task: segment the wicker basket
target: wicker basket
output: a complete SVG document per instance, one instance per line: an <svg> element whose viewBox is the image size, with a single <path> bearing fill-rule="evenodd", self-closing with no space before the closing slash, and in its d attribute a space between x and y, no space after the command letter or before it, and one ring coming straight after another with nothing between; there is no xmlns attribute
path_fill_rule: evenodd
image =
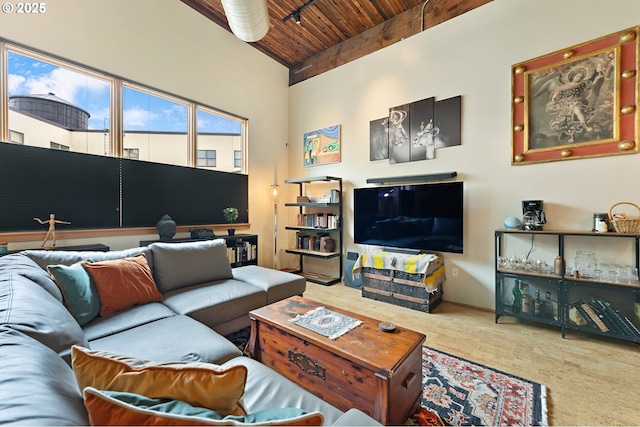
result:
<svg viewBox="0 0 640 427"><path fill-rule="evenodd" d="M613 213L613 209L617 206L626 204L633 206L640 214L640 207L633 203L629 202L620 202L615 204L610 208L609 213L609 219L614 228L616 232L621 233L636 233L640 232L640 219L636 217L629 217L622 219L618 219L614 218Z"/></svg>

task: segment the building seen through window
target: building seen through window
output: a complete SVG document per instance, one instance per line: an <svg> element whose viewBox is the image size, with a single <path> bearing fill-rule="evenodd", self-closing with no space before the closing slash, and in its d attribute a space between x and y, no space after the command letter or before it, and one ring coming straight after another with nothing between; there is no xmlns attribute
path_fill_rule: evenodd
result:
<svg viewBox="0 0 640 427"><path fill-rule="evenodd" d="M246 149L245 140L247 121L185 99L120 79L80 65L67 63L43 54L10 45L0 40L0 51L6 58L8 113L8 122L0 125L8 130L8 142L33 146L162 163L244 173L243 154ZM122 86L121 105L114 105L113 89ZM111 128L119 116L121 135L112 135ZM192 136L188 122L194 114L197 122ZM122 112L116 117L112 117L113 107Z"/></svg>

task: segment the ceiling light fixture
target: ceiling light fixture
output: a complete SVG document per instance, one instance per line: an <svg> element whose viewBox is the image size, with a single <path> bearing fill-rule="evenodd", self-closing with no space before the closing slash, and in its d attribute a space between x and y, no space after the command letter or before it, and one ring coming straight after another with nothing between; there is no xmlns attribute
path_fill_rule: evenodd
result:
<svg viewBox="0 0 640 427"><path fill-rule="evenodd" d="M222 3L228 23L233 33L240 39L247 42L255 42L263 38L267 33L269 29L269 15L267 5L267 0L222 0Z"/></svg>
<svg viewBox="0 0 640 427"><path fill-rule="evenodd" d="M297 24L301 24L301 13L303 10L317 2L319 0L312 0L307 3L299 8L295 10L289 15L284 18L283 17L283 22L285 22L290 19L294 19L296 23Z"/></svg>

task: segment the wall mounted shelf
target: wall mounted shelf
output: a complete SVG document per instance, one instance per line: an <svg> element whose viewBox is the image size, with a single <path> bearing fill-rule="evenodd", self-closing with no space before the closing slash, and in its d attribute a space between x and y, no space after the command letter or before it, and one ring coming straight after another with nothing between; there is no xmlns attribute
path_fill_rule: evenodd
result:
<svg viewBox="0 0 640 427"><path fill-rule="evenodd" d="M369 178L365 181L368 183L383 183L421 181L431 181L448 179L453 178L457 176L457 172L445 172L447 173L427 174L422 175L402 176L396 177L374 178Z"/></svg>

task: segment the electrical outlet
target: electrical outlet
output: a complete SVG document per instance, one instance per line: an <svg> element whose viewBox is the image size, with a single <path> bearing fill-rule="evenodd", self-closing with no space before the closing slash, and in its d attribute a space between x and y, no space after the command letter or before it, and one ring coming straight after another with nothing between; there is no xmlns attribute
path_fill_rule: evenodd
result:
<svg viewBox="0 0 640 427"><path fill-rule="evenodd" d="M458 277L459 275L459 269L457 267L453 267L451 271L452 272L452 276L454 277Z"/></svg>

